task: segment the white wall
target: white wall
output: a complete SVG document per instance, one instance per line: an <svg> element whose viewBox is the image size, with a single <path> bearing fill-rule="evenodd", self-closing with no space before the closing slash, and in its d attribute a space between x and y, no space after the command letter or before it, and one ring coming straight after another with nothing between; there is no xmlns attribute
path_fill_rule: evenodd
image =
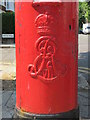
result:
<svg viewBox="0 0 90 120"><path fill-rule="evenodd" d="M0 5L6 6L4 5L6 4L4 4L6 0L0 0Z"/></svg>
<svg viewBox="0 0 90 120"><path fill-rule="evenodd" d="M14 0L6 0L6 10L9 10L14 11L15 7L14 4Z"/></svg>
<svg viewBox="0 0 90 120"><path fill-rule="evenodd" d="M2 5L5 6L6 8L6 10L9 10L14 11L15 8L14 3L15 3L14 0L0 0L0 5ZM6 7L5 4L5 3L6 1Z"/></svg>

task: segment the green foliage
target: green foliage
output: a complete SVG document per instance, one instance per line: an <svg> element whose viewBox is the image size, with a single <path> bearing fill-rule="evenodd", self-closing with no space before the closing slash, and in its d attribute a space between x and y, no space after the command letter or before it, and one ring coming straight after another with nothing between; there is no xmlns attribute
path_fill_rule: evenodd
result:
<svg viewBox="0 0 90 120"><path fill-rule="evenodd" d="M90 4L87 2L79 2L79 27L82 28L82 24L88 22L90 22Z"/></svg>
<svg viewBox="0 0 90 120"><path fill-rule="evenodd" d="M15 13L13 12L5 12L7 13L2 13L2 33L5 34L14 34L15 32Z"/></svg>

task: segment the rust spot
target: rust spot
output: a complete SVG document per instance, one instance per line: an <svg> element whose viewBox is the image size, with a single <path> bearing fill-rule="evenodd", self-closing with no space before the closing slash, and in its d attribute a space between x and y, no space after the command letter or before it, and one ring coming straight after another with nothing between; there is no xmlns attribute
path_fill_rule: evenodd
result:
<svg viewBox="0 0 90 120"><path fill-rule="evenodd" d="M71 30L71 25L69 25L69 30Z"/></svg>

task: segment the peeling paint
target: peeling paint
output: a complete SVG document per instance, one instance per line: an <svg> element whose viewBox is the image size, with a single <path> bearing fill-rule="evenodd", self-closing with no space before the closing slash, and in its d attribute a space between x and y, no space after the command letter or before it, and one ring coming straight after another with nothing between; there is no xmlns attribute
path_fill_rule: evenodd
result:
<svg viewBox="0 0 90 120"><path fill-rule="evenodd" d="M19 10L21 10L22 4L21 2L19 5Z"/></svg>

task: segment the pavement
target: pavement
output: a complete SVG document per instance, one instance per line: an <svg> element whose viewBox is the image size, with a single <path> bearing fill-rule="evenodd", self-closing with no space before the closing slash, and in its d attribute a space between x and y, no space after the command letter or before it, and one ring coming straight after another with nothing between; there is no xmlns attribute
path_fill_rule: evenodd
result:
<svg viewBox="0 0 90 120"><path fill-rule="evenodd" d="M13 119L14 115L14 111L16 100L16 68L15 51L15 45L0 45L0 95L2 99L0 101L0 108L2 115L1 113L0 118L9 118ZM88 68L88 58L89 54L88 43L89 37L86 35L79 35L79 40L78 45L79 43L78 62L78 100L80 111L80 116L81 120L83 120L90 119L89 112L89 108L90 104L89 102L90 98L89 93L90 84L89 80L90 72L90 68Z"/></svg>
<svg viewBox="0 0 90 120"><path fill-rule="evenodd" d="M90 109L89 105L90 107L90 101L89 103L90 99L90 93L89 95L90 91L89 93L90 87L90 75L89 60L90 52L89 45L90 35L79 35L78 44L78 50L79 48L78 53L78 100L80 111L80 115L83 120L83 118L86 119L86 118L90 119Z"/></svg>
<svg viewBox="0 0 90 120"><path fill-rule="evenodd" d="M16 65L15 50L15 45L0 45L0 79L3 80L15 80L16 78Z"/></svg>

